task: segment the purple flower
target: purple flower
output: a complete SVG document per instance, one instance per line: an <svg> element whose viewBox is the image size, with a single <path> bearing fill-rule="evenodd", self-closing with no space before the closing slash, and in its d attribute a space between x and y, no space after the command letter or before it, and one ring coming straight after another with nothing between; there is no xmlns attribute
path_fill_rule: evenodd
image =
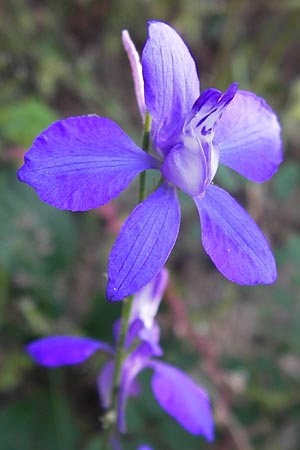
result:
<svg viewBox="0 0 300 450"><path fill-rule="evenodd" d="M159 344L159 329L155 319L156 313L168 280L167 270L163 269L152 282L147 285L134 296L130 321L130 325L125 345L125 349L129 351L131 345L136 344L136 349L125 358L122 368L117 419L119 432L126 432L125 413L125 407L129 396L138 395L140 388L136 378L141 371L147 368L153 370L152 383L152 388L154 395L160 406L183 426L189 432L196 435L202 435L209 441L213 441L213 422L209 400L206 392L184 373L176 368L153 358L162 354ZM104 365L98 377L98 390L102 406L109 411L111 404L111 399L114 368L114 348L103 342L87 338L71 336L55 336L41 339L27 345L27 351L38 364L51 368L82 363L100 349L113 357ZM118 324L114 329L116 340L118 333Z"/></svg>
<svg viewBox="0 0 300 450"><path fill-rule="evenodd" d="M54 123L37 138L25 157L25 163L18 173L19 179L34 187L42 200L58 208L82 211L100 206L114 198L140 173L148 169L160 170L163 180L157 189L144 201L135 208L123 226L111 252L109 260L107 296L110 301L120 300L144 287L163 267L177 239L180 221L180 211L177 193L177 187L192 197L198 210L201 222L203 247L221 273L229 279L240 284L272 283L276 278L276 269L273 256L265 237L247 212L226 192L212 183L220 162L259 184L272 176L282 161L280 126L274 113L264 100L252 93L237 90L237 83L232 84L223 95L218 89L207 89L200 95L198 78L194 61L187 47L175 30L162 22L149 22L149 35L142 54L145 103L152 119L151 133L155 156L145 153L111 120L95 116L75 117Z"/></svg>

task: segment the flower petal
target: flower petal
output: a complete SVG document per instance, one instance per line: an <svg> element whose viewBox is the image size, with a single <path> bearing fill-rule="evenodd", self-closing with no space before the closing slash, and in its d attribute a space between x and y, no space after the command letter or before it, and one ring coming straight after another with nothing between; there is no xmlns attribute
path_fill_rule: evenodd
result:
<svg viewBox="0 0 300 450"><path fill-rule="evenodd" d="M215 136L214 140L219 148L220 156L220 162L235 170L252 181L262 182L270 178L276 171L279 165L282 161L282 146L280 134L281 129L276 115L263 99L250 92L242 91L238 91L235 97L224 112L215 129Z"/></svg>
<svg viewBox="0 0 300 450"><path fill-rule="evenodd" d="M118 416L117 420L118 424L118 428L121 433L125 433L126 431L125 410L128 396L137 394L137 382L136 378L140 371L147 367L149 360L153 354L152 351L151 346L146 343L142 343L130 354L127 357L123 363L122 369L121 382L119 394L118 409Z"/></svg>
<svg viewBox="0 0 300 450"><path fill-rule="evenodd" d="M204 91L196 101L186 119L184 127L184 132L181 137L182 141L173 147L166 157L161 169L163 176L169 181L173 183L189 195L194 197L202 194L215 175L219 161L219 149L212 144L215 124L220 118L224 110L233 98L237 90L237 83L233 83L224 94L215 89L208 89Z"/></svg>
<svg viewBox="0 0 300 450"><path fill-rule="evenodd" d="M150 329L152 326L160 304L163 294L168 282L169 277L167 269L163 268L161 270L152 281L145 286L138 292L134 296L132 304L130 318L130 322L132 322L136 319L140 318L143 322L145 327Z"/></svg>
<svg viewBox="0 0 300 450"><path fill-rule="evenodd" d="M185 132L190 128L198 129L201 136L205 136L210 133L215 125L220 119L227 107L233 99L237 92L238 84L235 82L230 85L226 91L222 95L222 92L213 88L207 89L201 93L200 97L196 101L191 111L188 115L185 122Z"/></svg>
<svg viewBox="0 0 300 450"><path fill-rule="evenodd" d="M53 336L49 337L43 338L33 342L26 346L26 350L35 361L39 364L48 367L58 367L66 365L71 365L80 363L84 361L94 354L98 350L102 350L113 354L113 350L107 343L83 337L67 336Z"/></svg>
<svg viewBox="0 0 300 450"><path fill-rule="evenodd" d="M121 300L127 296L139 290L153 279L158 273L165 263L175 243L178 234L180 221L180 211L175 187L164 182L158 189L143 202L136 207L123 226L117 239L112 249L109 259L108 276L107 297L110 302Z"/></svg>
<svg viewBox="0 0 300 450"><path fill-rule="evenodd" d="M264 284L269 284L274 282L277 276L274 258L270 248L264 236L254 221L242 207L226 192L217 186L211 185L207 190L204 198L194 198L200 216L202 231L202 242L205 250L211 258L220 272L230 280L242 284L253 285L261 283Z"/></svg>
<svg viewBox="0 0 300 450"><path fill-rule="evenodd" d="M183 160L181 166L184 165L187 175L185 175L183 186L180 186L185 192L193 196L197 196L202 194L207 185L211 183L216 173L219 163L219 149L213 142L215 127L225 110L236 94L238 87L238 83L233 83L223 94L216 89L208 89L202 92L200 96L195 103L191 111L187 117L184 128L184 137L183 142L187 150L191 155L189 165ZM192 156L198 154L198 161ZM188 193L187 186L190 190ZM192 176L188 176L189 172ZM205 164L202 161L204 158Z"/></svg>
<svg viewBox="0 0 300 450"><path fill-rule="evenodd" d="M42 200L60 209L68 209L74 211L82 211L98 207L108 202L126 188L135 176L146 169L157 168L158 162L139 148L121 129L117 124L108 119L95 116L79 116L56 122L35 139L31 148L25 156L25 163L18 173L19 179L35 188L38 194Z"/></svg>
<svg viewBox="0 0 300 450"><path fill-rule="evenodd" d="M111 406L112 391L113 381L115 366L115 360L110 360L103 366L97 380L97 384L100 401L102 408L107 409Z"/></svg>
<svg viewBox="0 0 300 450"><path fill-rule="evenodd" d="M127 349L133 344L135 339L138 339L143 342L148 344L150 346L152 354L155 356L162 356L163 351L159 344L160 336L160 329L158 324L154 321L151 327L149 328L146 327L141 319L135 319L130 325L126 338L125 343L125 349Z"/></svg>
<svg viewBox="0 0 300 450"><path fill-rule="evenodd" d="M155 318L165 289L168 282L169 277L167 269L162 268L155 278L134 295L131 308L129 322L129 329L126 338L125 348L129 348L137 337L142 341L148 343L151 347L154 355L161 356L163 352L159 344L160 334L160 330Z"/></svg>
<svg viewBox="0 0 300 450"><path fill-rule="evenodd" d="M208 167L206 157L201 142L195 137L185 137L184 141L180 144L173 147L166 157L161 170L163 177L175 185L190 196L195 196L200 194L204 191L208 171Z"/></svg>
<svg viewBox="0 0 300 450"><path fill-rule="evenodd" d="M186 430L195 435L202 434L208 441L212 441L214 437L212 414L208 397L205 391L200 387L189 377L185 373L170 365L156 361L149 364L154 370L154 374L152 378L152 388L155 396L161 407L181 424Z"/></svg>
<svg viewBox="0 0 300 450"><path fill-rule="evenodd" d="M145 97L146 105L152 118L152 136L155 146L162 151L163 155L167 153L173 141L182 131L185 119L199 95L199 83L195 63L186 45L176 31L166 24L161 22L149 22L148 30L149 36L143 51L142 58L142 63L145 86Z"/></svg>

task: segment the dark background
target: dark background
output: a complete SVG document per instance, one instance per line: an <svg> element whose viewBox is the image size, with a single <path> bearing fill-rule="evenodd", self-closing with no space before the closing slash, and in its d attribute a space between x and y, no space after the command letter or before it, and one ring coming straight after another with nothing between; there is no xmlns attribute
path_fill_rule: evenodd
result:
<svg viewBox="0 0 300 450"><path fill-rule="evenodd" d="M120 198L106 207L86 213L62 212L40 202L34 192L16 179L16 171L22 163L24 152L37 134L55 120L72 115L94 113L112 118L139 143L141 134L140 121L135 100L129 65L120 41L121 29L128 28L140 52L146 37L146 22L150 19L166 20L182 34L197 62L202 88L215 87L224 90L233 81L238 81L241 89L251 90L264 97L277 112L283 127L285 161L273 179L263 185L249 183L229 170L219 170L216 181L227 189L247 208L266 234L275 252L279 272L278 281L272 286L240 287L229 282L219 274L201 248L199 222L194 205L186 196L181 196L183 217L180 235L168 264L171 274L171 282L158 318L161 325L165 360L180 367L208 389L213 402L216 424L216 442L210 446L201 437L193 438L158 408L149 388L149 373L141 377L143 391L139 398L130 400L128 407L128 435L125 441L125 449L135 449L138 442L147 442L157 450L205 449L222 450L295 450L300 447L300 235L299 187L300 183L300 0L227 0L132 0L80 0L68 1L1 0L0 6L0 236L0 450L99 450L100 408L96 390L96 375L105 358L101 355L78 367L51 371L35 366L24 351L24 346L33 339L50 334L80 334L111 341L111 323L120 314L120 305L107 305L104 294L107 258L119 226L137 201L137 183L133 184Z"/></svg>

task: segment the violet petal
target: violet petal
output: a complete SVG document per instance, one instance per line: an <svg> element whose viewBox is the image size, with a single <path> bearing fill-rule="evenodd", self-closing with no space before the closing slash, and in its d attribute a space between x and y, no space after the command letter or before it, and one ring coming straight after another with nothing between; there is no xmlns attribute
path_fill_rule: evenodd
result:
<svg viewBox="0 0 300 450"><path fill-rule="evenodd" d="M196 137L187 138L181 144L174 146L167 156L162 167L162 173L165 179L174 184L188 195L193 196L199 195L204 191L208 174L208 166L202 145Z"/></svg>
<svg viewBox="0 0 300 450"><path fill-rule="evenodd" d="M83 337L69 336L52 336L50 337L46 337L35 341L27 345L26 349L30 356L39 364L48 367L58 367L66 365L71 365L80 363L84 361L94 354L98 350L102 350L113 354L113 350L109 345L104 342L99 341Z"/></svg>
<svg viewBox="0 0 300 450"><path fill-rule="evenodd" d="M214 143L214 136L215 128L222 115L236 94L238 86L237 83L233 83L223 94L216 89L208 89L202 92L200 96L195 103L190 113L186 119L183 136L183 142L186 147L190 149L191 158L189 163L183 161L182 165L186 167L185 171L187 172L184 181L184 186L180 186L184 191L190 195L195 196L203 194L206 187L213 179L217 170L219 162L219 149ZM195 161L195 153L198 153L198 157L199 161ZM205 165L201 160L204 154ZM188 161L188 151L185 159ZM189 187L189 192L185 187Z"/></svg>
<svg viewBox="0 0 300 450"><path fill-rule="evenodd" d="M42 200L60 209L68 209L74 211L83 211L101 206L117 196L124 190L137 174L147 169L158 167L158 161L140 149L121 129L117 124L108 119L95 116L79 116L56 122L38 136L25 156L25 162L18 173L19 179L33 187Z"/></svg>
<svg viewBox="0 0 300 450"><path fill-rule="evenodd" d="M276 115L263 99L250 92L242 91L238 91L235 97L226 110L217 124L215 131L215 142L219 148L220 156L220 162L235 170L252 181L262 182L270 178L276 171L279 165L282 161L282 146L280 134L281 129Z"/></svg>
<svg viewBox="0 0 300 450"><path fill-rule="evenodd" d="M148 29L149 36L144 48L142 56L142 63L145 88L145 102L152 118L152 137L156 147L166 154L170 148L174 139L181 134L185 119L199 95L199 83L195 63L187 47L181 38L175 30L165 23L152 21L154 22L149 22Z"/></svg>
<svg viewBox="0 0 300 450"><path fill-rule="evenodd" d="M233 99L237 92L238 87L238 83L232 83L223 94L219 90L212 88L203 91L193 106L192 110L188 115L185 122L185 131L191 127L195 129L199 129L199 133L204 136L211 132L215 125L220 119L227 107Z"/></svg>
<svg viewBox="0 0 300 450"><path fill-rule="evenodd" d="M164 183L143 202L136 207L124 224L116 241L113 247L109 258L108 275L107 297L110 302L121 300L142 288L156 276L165 263L176 241L179 229L180 221L180 210L175 187Z"/></svg>
<svg viewBox="0 0 300 450"><path fill-rule="evenodd" d="M275 263L273 255L269 245L259 228L246 211L227 192L216 186L212 185L207 189L205 198L194 198L200 216L202 232L202 242L205 250L211 258L220 272L230 280L242 284L253 285L261 283L264 284L269 284L274 282L277 276Z"/></svg>
<svg viewBox="0 0 300 450"><path fill-rule="evenodd" d="M149 360L153 354L152 351L151 346L146 343L142 343L127 357L123 363L122 369L121 382L118 405L118 428L121 433L126 432L125 410L128 397L129 396L136 393L136 378L140 371L147 367Z"/></svg>
<svg viewBox="0 0 300 450"><path fill-rule="evenodd" d="M97 380L97 384L100 401L102 408L107 409L111 406L112 389L114 373L115 364L115 360L110 360L103 366Z"/></svg>
<svg viewBox="0 0 300 450"><path fill-rule="evenodd" d="M154 374L152 378L152 386L153 392L158 402L163 409L180 423L186 430L195 435L203 435L208 441L212 441L214 437L212 413L208 397L205 391L200 387L188 376L183 372L168 364L154 361L149 364L154 370Z"/></svg>

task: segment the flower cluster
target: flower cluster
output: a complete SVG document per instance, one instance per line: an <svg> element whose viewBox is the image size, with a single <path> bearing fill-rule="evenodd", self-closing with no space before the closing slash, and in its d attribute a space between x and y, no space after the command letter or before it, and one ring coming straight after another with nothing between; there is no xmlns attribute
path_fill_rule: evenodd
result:
<svg viewBox="0 0 300 450"><path fill-rule="evenodd" d="M122 433L126 432L125 413L125 408L128 396L137 395L140 389L137 379L138 374L143 370L148 368L153 370L152 383L153 394L162 408L179 422L186 430L195 435L202 435L209 441L213 441L213 421L208 397L204 389L199 386L187 375L173 366L162 362L154 357L162 356L162 350L159 344L160 330L155 318L168 278L167 270L163 269L152 282L147 285L134 296L125 343L125 349L128 353L123 363L118 403L117 420L118 430ZM27 351L36 362L46 367L51 368L81 363L90 357L98 350L105 351L111 357L100 372L97 383L101 406L108 411L111 406L111 401L113 377L115 362L114 357L116 344L111 346L104 342L83 337L67 336L55 336L41 339L27 345ZM114 327L114 340L117 342L121 323L117 321ZM129 351L134 345L134 351Z"/></svg>
<svg viewBox="0 0 300 450"><path fill-rule="evenodd" d="M194 199L201 223L203 247L221 273L232 281L242 284L272 283L276 277L276 267L269 245L257 225L244 209L224 190L213 183L219 164L224 164L252 181L260 183L270 178L277 169L282 159L280 127L276 116L264 100L252 93L239 90L235 82L222 94L218 89L206 89L201 94L195 63L186 45L173 28L161 22L150 22L148 38L142 56L143 92L146 109L151 117L151 133L154 155L143 152L113 120L93 115L69 118L55 123L37 137L25 157L25 163L18 173L19 179L33 187L42 200L57 208L75 211L83 211L103 205L119 195L137 175L148 169L158 170L163 180L154 192L135 208L124 224L110 254L108 272L107 298L111 301L118 301L142 288L158 274L168 258L177 238L180 222L180 210L177 195L177 187ZM139 102L140 110L144 112L143 103Z"/></svg>

